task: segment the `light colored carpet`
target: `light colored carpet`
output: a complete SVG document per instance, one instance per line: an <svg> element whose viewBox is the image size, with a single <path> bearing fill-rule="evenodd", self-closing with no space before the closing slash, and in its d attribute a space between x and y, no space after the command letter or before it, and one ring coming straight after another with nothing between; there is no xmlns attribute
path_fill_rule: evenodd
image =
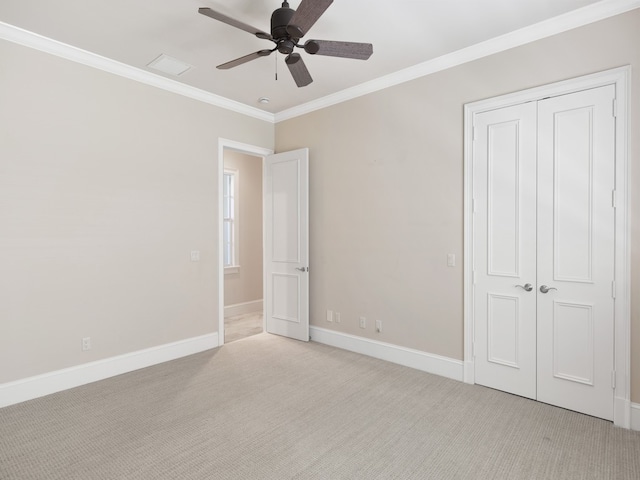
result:
<svg viewBox="0 0 640 480"><path fill-rule="evenodd" d="M263 316L262 312L254 312L256 313L251 313L227 317L225 319L225 343L229 343L241 339L258 334L263 333Z"/></svg>
<svg viewBox="0 0 640 480"><path fill-rule="evenodd" d="M598 479L640 479L640 433L613 427L611 423L478 386L469 385L315 343L308 344L266 334L261 334L209 351L0 410L0 479L57 479L407 479Z"/></svg>

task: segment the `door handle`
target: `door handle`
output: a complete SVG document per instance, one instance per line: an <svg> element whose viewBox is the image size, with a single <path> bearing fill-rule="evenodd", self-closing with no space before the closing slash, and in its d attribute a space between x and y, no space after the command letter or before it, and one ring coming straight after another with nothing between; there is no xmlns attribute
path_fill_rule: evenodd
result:
<svg viewBox="0 0 640 480"><path fill-rule="evenodd" d="M296 267L296 270L303 272L308 272L308 267Z"/></svg>
<svg viewBox="0 0 640 480"><path fill-rule="evenodd" d="M515 285L515 287L518 287L523 289L528 292L529 292L533 290L533 286L529 283L527 283L523 286L524 285Z"/></svg>
<svg viewBox="0 0 640 480"><path fill-rule="evenodd" d="M557 290L557 288L553 287L549 287L545 285L543 285L540 287L540 291L544 294L548 293L551 290Z"/></svg>

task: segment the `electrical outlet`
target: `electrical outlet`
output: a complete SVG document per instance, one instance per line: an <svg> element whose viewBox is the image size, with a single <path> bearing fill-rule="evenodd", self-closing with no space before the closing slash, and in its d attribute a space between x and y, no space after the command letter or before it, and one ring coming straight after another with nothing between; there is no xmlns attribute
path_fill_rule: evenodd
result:
<svg viewBox="0 0 640 480"><path fill-rule="evenodd" d="M329 322L333 322L333 311L331 310L327 310L326 315L326 320Z"/></svg>
<svg viewBox="0 0 640 480"><path fill-rule="evenodd" d="M365 329L366 327L366 318L363 316L362 315L359 319L359 324L360 328Z"/></svg>
<svg viewBox="0 0 640 480"><path fill-rule="evenodd" d="M340 312L335 312L334 315L334 319L336 323L341 323L341 316Z"/></svg>
<svg viewBox="0 0 640 480"><path fill-rule="evenodd" d="M91 349L91 337L86 337L82 338L82 351L87 351Z"/></svg>
<svg viewBox="0 0 640 480"><path fill-rule="evenodd" d="M453 267L456 265L456 261L455 254L449 253L451 254L447 254L447 264L449 267Z"/></svg>
<svg viewBox="0 0 640 480"><path fill-rule="evenodd" d="M381 333L382 331L382 321L380 320L376 320L376 331L377 333Z"/></svg>

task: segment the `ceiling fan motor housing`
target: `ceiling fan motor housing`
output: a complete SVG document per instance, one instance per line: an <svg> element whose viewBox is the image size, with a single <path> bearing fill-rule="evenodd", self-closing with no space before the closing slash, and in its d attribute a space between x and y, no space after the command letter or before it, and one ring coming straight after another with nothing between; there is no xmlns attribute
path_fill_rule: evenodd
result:
<svg viewBox="0 0 640 480"><path fill-rule="evenodd" d="M289 37L289 33L287 31L287 27L291 19L295 13L295 10L289 8L289 4L285 1L282 5L282 7L275 10L271 17L271 36L277 41L281 39Z"/></svg>

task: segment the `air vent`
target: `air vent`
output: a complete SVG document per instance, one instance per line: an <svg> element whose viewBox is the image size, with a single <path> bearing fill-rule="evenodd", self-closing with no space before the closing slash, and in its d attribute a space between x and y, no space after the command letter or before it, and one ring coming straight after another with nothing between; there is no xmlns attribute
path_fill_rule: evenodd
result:
<svg viewBox="0 0 640 480"><path fill-rule="evenodd" d="M168 56L164 54L162 54L147 65L149 67L158 71L175 76L179 76L183 74L192 68L192 66L172 57Z"/></svg>

